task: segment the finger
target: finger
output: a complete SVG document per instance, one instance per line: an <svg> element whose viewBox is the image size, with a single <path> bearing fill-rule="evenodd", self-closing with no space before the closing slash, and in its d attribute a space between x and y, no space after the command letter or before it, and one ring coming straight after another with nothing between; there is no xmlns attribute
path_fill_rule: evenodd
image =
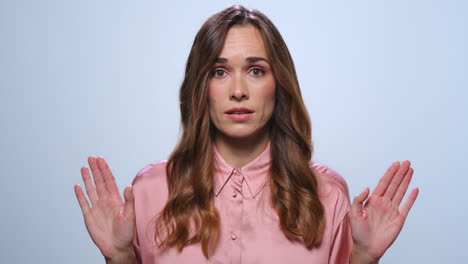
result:
<svg viewBox="0 0 468 264"><path fill-rule="evenodd" d="M400 184L408 170L410 166L410 162L406 159L401 165L396 174L393 178L384 194L384 196L391 200L393 199L397 190L400 185Z"/></svg>
<svg viewBox="0 0 468 264"><path fill-rule="evenodd" d="M84 215L85 215L89 212L90 208L90 207L86 198L80 185L78 184L77 183L74 187L74 190L78 201L83 214Z"/></svg>
<svg viewBox="0 0 468 264"><path fill-rule="evenodd" d="M105 181L102 175L97 163L96 158L92 156L88 158L88 162L92 171L94 180L99 198L102 198L108 195L108 191L105 185Z"/></svg>
<svg viewBox="0 0 468 264"><path fill-rule="evenodd" d="M394 198L391 200L398 206L399 206L408 188L410 182L412 178L413 172L414 172L413 168L409 168L399 187L398 188L397 193L396 191Z"/></svg>
<svg viewBox="0 0 468 264"><path fill-rule="evenodd" d="M134 219L135 217L134 199L133 188L132 186L127 186L124 190L124 197L125 199L124 210L123 214L125 218L129 218Z"/></svg>
<svg viewBox="0 0 468 264"><path fill-rule="evenodd" d="M366 200L370 192L369 188L367 186L361 193L354 197L352 204L351 209L354 215L360 215L362 211L364 201Z"/></svg>
<svg viewBox="0 0 468 264"><path fill-rule="evenodd" d="M392 163L392 164L387 170L384 175L385 176L382 176L372 194L372 195L376 195L379 196L383 195L385 191L390 183L393 177L399 168L400 166L400 162L396 161Z"/></svg>
<svg viewBox="0 0 468 264"><path fill-rule="evenodd" d="M414 188L411 192L407 199L403 205L400 211L402 215L406 218L414 203L417 198L419 193L419 189L418 188Z"/></svg>
<svg viewBox="0 0 468 264"><path fill-rule="evenodd" d="M116 184L115 178L112 173L107 163L103 157L98 157L97 159L97 163L101 172L102 177L103 176L106 186L107 189L109 193L114 199L119 199L117 200L122 201L118 188Z"/></svg>
<svg viewBox="0 0 468 264"><path fill-rule="evenodd" d="M82 178L85 185L85 188L88 196L90 200L92 205L94 205L98 199L98 195L95 188L94 184L91 179L88 167L82 167L81 170Z"/></svg>

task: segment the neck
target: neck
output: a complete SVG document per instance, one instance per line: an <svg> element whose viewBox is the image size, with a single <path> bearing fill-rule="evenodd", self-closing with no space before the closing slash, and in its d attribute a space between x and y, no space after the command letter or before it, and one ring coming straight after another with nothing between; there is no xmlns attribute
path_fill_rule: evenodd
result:
<svg viewBox="0 0 468 264"><path fill-rule="evenodd" d="M228 137L218 132L214 141L217 149L226 162L231 166L235 168L240 168L244 166L253 160L261 153L265 150L269 140L269 136L268 131L261 133L257 133L257 135L252 136L248 138L234 138Z"/></svg>

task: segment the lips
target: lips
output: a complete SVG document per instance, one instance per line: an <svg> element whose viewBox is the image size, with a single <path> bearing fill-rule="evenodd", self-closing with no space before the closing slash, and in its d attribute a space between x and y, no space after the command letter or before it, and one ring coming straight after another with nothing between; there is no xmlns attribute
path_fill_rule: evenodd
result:
<svg viewBox="0 0 468 264"><path fill-rule="evenodd" d="M240 115L245 114L250 114L254 112L253 110L243 107L239 108L234 108L230 109L225 112L227 114L236 114Z"/></svg>
<svg viewBox="0 0 468 264"><path fill-rule="evenodd" d="M253 115L254 111L250 109L243 107L239 108L233 108L226 111L225 113L229 119L230 119L236 122L243 122L249 120Z"/></svg>

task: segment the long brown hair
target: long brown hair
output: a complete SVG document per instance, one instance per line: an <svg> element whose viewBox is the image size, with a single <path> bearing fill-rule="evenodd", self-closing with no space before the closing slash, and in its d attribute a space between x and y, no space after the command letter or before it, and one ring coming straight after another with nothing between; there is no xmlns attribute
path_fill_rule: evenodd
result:
<svg viewBox="0 0 468 264"><path fill-rule="evenodd" d="M210 17L203 25L196 36L190 52L186 66L185 77L180 89L180 104L182 128L182 134L178 144L172 153L167 164L167 178L169 193L168 200L156 223L155 241L159 247L177 247L180 252L185 246L200 242L204 255L208 258L215 248L219 237L220 229L220 218L213 200L213 152L212 148L214 129L209 117L207 86L208 79L216 58L221 52L228 30L235 25L252 24L260 31L265 42L270 62L276 81L275 107L272 118L269 123L271 158L270 176L271 202L279 217L281 229L289 240L301 240L309 248L321 241L324 225L324 209L319 199L317 179L309 167L309 163L313 151L310 119L303 101L292 58L285 43L278 30L268 18L260 12L237 5L228 8Z"/></svg>

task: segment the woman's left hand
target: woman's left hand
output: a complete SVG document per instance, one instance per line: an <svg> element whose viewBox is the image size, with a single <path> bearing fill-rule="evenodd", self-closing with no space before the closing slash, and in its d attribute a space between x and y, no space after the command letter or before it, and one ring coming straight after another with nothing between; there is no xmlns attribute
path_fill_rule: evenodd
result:
<svg viewBox="0 0 468 264"><path fill-rule="evenodd" d="M394 162L388 169L370 196L368 188L354 198L349 215L349 217L354 245L351 260L360 260L350 262L355 263L377 263L378 261L395 240L403 227L406 218L418 195L419 189L415 187L400 209L399 206L407 190L413 174L413 170L410 166L410 161L405 161L400 164L400 162Z"/></svg>

